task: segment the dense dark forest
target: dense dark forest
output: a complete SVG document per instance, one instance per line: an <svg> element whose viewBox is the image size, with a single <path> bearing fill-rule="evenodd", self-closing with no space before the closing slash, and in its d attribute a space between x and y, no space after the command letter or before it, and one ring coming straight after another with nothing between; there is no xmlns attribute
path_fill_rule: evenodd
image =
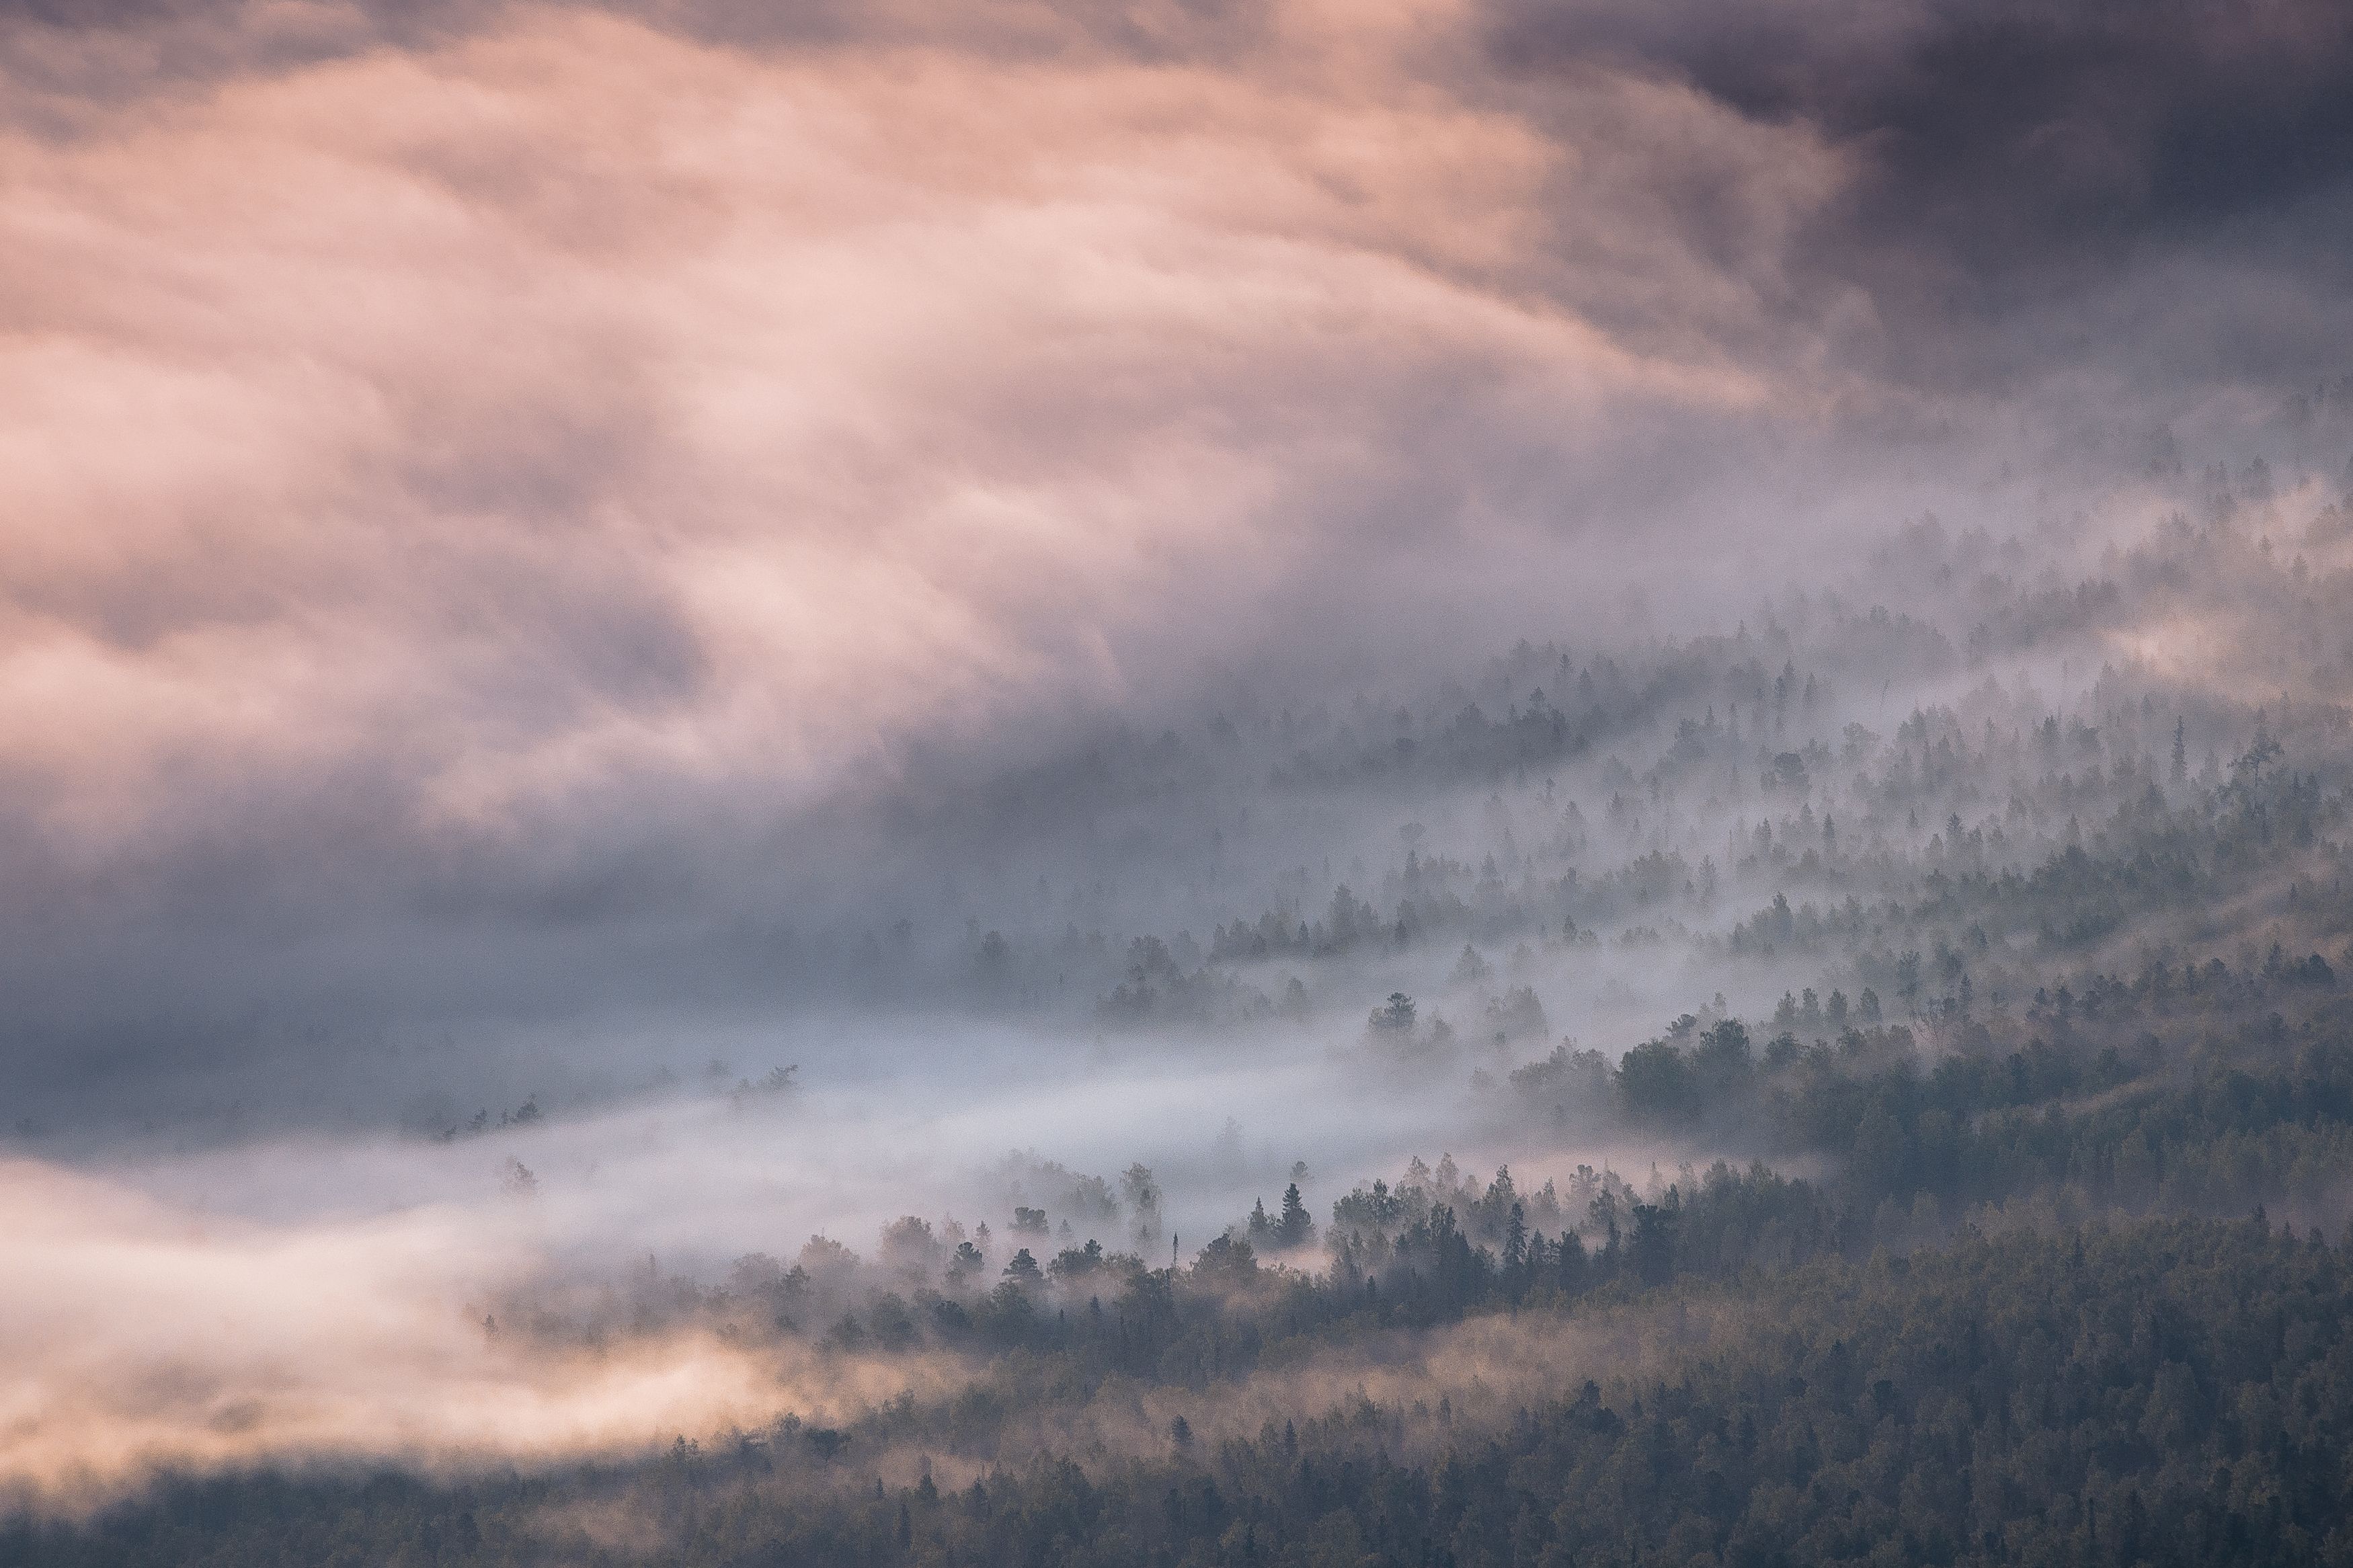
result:
<svg viewBox="0 0 2353 1568"><path fill-rule="evenodd" d="M440 1485L401 1475L183 1480L84 1531L19 1528L6 1539L7 1561L98 1564L497 1563L1281 1564L1858 1562L2170 1564L2339 1561L2353 1546L2343 1467L2353 1362L2344 1304L2353 1281L2341 1247L2274 1230L2260 1217L2237 1222L2137 1221L1994 1236L1966 1226L1941 1249L1814 1261L1652 1289L1604 1288L1572 1309L1600 1336L1643 1314L1662 1348L1551 1397L1527 1398L1504 1359L1473 1407L1354 1398L1314 1415L1218 1434L1175 1416L1162 1439L1090 1465L1041 1452L944 1484L930 1465L910 1484L873 1476L860 1458L919 1425L944 1452L974 1416L904 1410L849 1432L787 1424L712 1446L691 1443L625 1473L505 1476ZM1101 1399L1156 1316L1183 1317L1164 1278L1137 1274L1110 1310L1118 1329L1058 1332L1005 1381L1001 1400ZM1554 1283L1467 1254L1454 1278L1440 1251L1435 1282L1403 1317L1461 1310L1557 1313L1567 1300ZM1223 1331L1340 1348L1393 1316L1381 1306L1266 1301Z"/></svg>
<svg viewBox="0 0 2353 1568"><path fill-rule="evenodd" d="M1422 704L1214 718L1198 735L1104 741L1052 786L1098 837L1135 816L1130 869L1201 852L1157 929L1113 923L1138 895L1006 870L965 893L1008 900L944 949L912 934L841 940L842 981L1090 1032L1098 1053L1320 1051L1345 1074L1464 1119L1400 1169L1319 1172L1236 1155L1208 1196L1141 1161L1094 1175L1029 1152L1007 1161L987 1222L905 1214L866 1246L784 1237L718 1270L641 1268L588 1293L516 1288L482 1326L536 1354L597 1357L684 1332L844 1367L910 1369L904 1388L844 1413L664 1434L652 1452L508 1468L308 1463L159 1473L146 1489L72 1510L27 1509L0 1531L2 1563L1354 1564L2235 1563L2353 1560L2353 897L2343 879L2353 743L2336 690L2353 668L2337 501L2275 542L2218 489L2205 523L2179 517L2070 584L1983 537L1916 523L1881 552L1871 581L1912 609L1798 595L1730 633L1603 654L1524 646ZM2129 653L2132 626L2193 615L2262 618L2272 627L2236 700ZM579 1108L530 1097L517 1110L411 1125L427 1143L543 1137ZM795 1125L801 1079L782 1070L684 1089ZM1018 823L1032 774L977 805L1047 867L1070 847ZM1250 846L1313 818L1329 840L1274 859ZM1448 1147L1512 1149L1511 1164L1469 1170ZM1210 1235L1176 1233L1206 1201L1232 1205ZM1627 1172L1590 1150L1645 1150Z"/></svg>

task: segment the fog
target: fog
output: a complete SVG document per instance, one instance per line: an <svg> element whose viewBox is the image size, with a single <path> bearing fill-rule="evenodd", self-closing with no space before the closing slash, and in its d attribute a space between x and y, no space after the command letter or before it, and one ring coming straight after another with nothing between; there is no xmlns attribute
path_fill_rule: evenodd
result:
<svg viewBox="0 0 2353 1568"><path fill-rule="evenodd" d="M5 1326L16 1362L0 1464L12 1501L69 1510L101 1501L164 1468L394 1458L429 1465L510 1457L575 1458L636 1452L680 1430L704 1431L792 1405L818 1414L897 1393L926 1370L907 1362L866 1373L836 1358L819 1371L691 1335L568 1356L501 1342L489 1316L460 1313L460 1294L496 1289L528 1263L527 1220L424 1204L354 1224L253 1226L223 1212L167 1207L112 1185L12 1161L1 1177L11 1239L12 1274Z"/></svg>

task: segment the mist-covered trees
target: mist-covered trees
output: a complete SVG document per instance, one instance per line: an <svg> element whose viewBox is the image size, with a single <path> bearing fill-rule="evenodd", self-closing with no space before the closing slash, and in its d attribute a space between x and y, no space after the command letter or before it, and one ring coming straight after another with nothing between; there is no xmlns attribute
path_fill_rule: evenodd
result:
<svg viewBox="0 0 2353 1568"><path fill-rule="evenodd" d="M946 1476L944 1458L968 1438L921 1412L839 1430L789 1421L725 1444L686 1443L634 1472L447 1479L261 1476L167 1483L155 1497L82 1521L16 1522L0 1531L0 1563L85 1565L412 1561L465 1564L654 1561L645 1549L567 1523L619 1491L664 1563L1537 1563L1873 1561L2189 1564L2331 1561L2353 1543L2353 1497L2342 1484L2345 1409L2353 1408L2353 1269L2341 1248L2237 1221L2146 1223L2050 1235L1963 1233L1947 1251L1813 1262L1677 1297L1680 1328L1655 1355L1572 1368L1542 1395L1345 1396L1259 1422L1203 1394L1159 1422L1135 1450L1088 1465L1049 1451L1009 1452ZM859 1457L908 1451L912 1441L941 1456L914 1478L870 1479ZM1000 1384L991 1399L1006 1413L1055 1397L1051 1377ZM1597 1316L1593 1334L1664 1308L1647 1296Z"/></svg>
<svg viewBox="0 0 2353 1568"><path fill-rule="evenodd" d="M2353 721L2292 671L2190 679L2121 651L2168 615L2274 616L2306 666L2353 674L2341 627L2348 584L2295 570L2226 527L2183 525L2108 556L2094 576L2047 582L1991 540L1916 524L1870 571L1884 604L1829 592L1783 596L1729 630L1609 647L1523 647L1430 691L1222 714L1210 740L1147 729L1101 738L1084 769L1022 781L1035 823L1082 794L1087 848L1066 865L962 880L968 935L949 968L998 1016L1081 1022L1091 1051L1308 1052L1427 1112L1436 1161L1333 1171L1329 1186L1212 1133L1102 1178L1020 1153L987 1175L982 1226L903 1214L869 1244L777 1236L706 1278L630 1276L602 1304L499 1302L501 1353L611 1354L673 1332L800 1357L860 1388L910 1368L906 1394L817 1423L789 1413L741 1433L668 1434L660 1454L499 1479L257 1476L182 1484L87 1521L15 1521L0 1562L1302 1563L2261 1563L2348 1560L2345 1194L2353 1184L2353 890L2346 883ZM920 989L923 955L910 929L878 924L860 983ZM766 1116L792 1099L743 1080L734 1111ZM1447 1147L1510 1150L1511 1165L1469 1170ZM636 1536L566 1522L611 1515L647 1522ZM1590 1150L1651 1150L1620 1173Z"/></svg>

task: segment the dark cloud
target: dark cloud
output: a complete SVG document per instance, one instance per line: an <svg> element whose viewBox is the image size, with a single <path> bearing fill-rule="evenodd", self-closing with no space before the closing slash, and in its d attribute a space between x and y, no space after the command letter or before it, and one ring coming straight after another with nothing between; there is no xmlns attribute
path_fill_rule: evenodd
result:
<svg viewBox="0 0 2353 1568"><path fill-rule="evenodd" d="M2353 13L2321 0L2268 5L1922 4L1869 7L1538 5L1500 0L1491 7L1490 57L1504 79L1537 83L1609 63L1684 82L1746 118L1811 126L1858 160L1855 181L1812 218L1798 252L1817 279L1799 306L1819 305L1837 283L1867 289L1885 321L1870 362L1895 376L2016 384L2069 354L2100 356L2119 347L2105 334L2158 331L2180 350L2163 369L2173 376L2200 374L2219 337L2112 308L2142 275L2188 257L2206 268L2201 286L2177 280L2165 307L2259 331L2262 292L2302 291L2315 311L2335 307L2347 281L2348 170L2353 170ZM2327 340L2297 345L2267 333L2265 364L2297 378L2324 363ZM1989 342L1987 328L2021 327Z"/></svg>

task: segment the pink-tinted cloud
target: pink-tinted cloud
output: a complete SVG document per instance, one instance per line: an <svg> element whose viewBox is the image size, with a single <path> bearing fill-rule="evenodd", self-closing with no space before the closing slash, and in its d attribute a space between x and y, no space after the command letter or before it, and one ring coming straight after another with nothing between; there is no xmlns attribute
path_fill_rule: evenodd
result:
<svg viewBox="0 0 2353 1568"><path fill-rule="evenodd" d="M198 799L361 765L392 784L422 831L479 827L648 777L806 791L899 727L1058 692L1118 693L1212 601L1249 637L1250 596L1449 519L1386 517L1366 500L1413 463L1476 463L1480 452L1419 450L1432 411L1495 442L1602 449L1624 422L1666 411L1736 412L1805 392L1737 342L1793 221L1837 190L1844 165L1800 128L1761 129L1671 86L1596 74L1575 137L1445 90L1414 63L1461 40L1450 7L1341 8L1282 6L1241 55L1159 60L1077 45L1008 57L888 33L878 42L713 44L601 13L517 8L415 47L369 47L79 101L72 130L21 129L6 140L0 424L13 499L0 527L0 750L52 827L100 845ZM1737 184L1744 250L1729 260L1678 225L1671 184Z"/></svg>

